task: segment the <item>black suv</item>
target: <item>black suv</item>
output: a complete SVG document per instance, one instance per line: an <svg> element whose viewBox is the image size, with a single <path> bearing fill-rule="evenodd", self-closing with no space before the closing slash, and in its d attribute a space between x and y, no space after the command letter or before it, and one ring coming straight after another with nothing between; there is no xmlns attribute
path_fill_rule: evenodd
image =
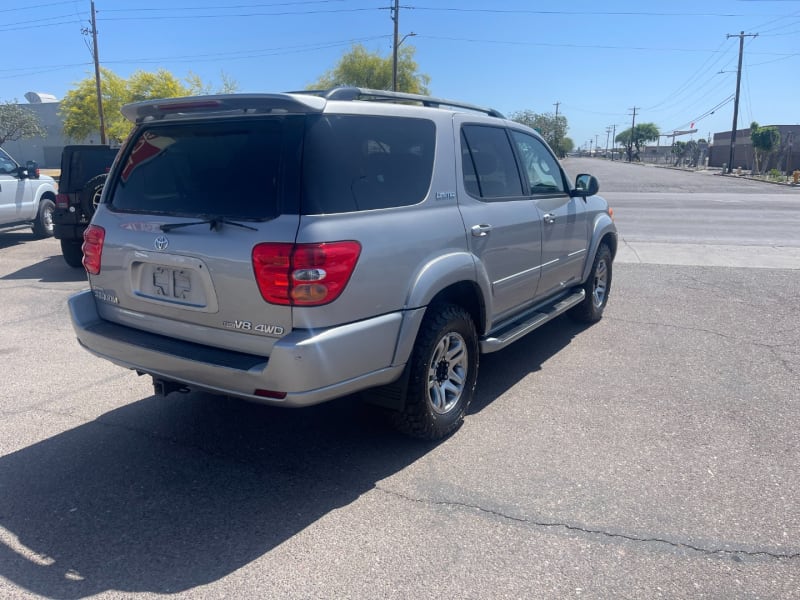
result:
<svg viewBox="0 0 800 600"><path fill-rule="evenodd" d="M71 145L63 148L61 162L61 172L56 200L56 207L53 214L54 236L60 240L62 253L67 264L73 267L81 267L83 235L98 204L107 173L117 154L117 149L104 145Z"/></svg>

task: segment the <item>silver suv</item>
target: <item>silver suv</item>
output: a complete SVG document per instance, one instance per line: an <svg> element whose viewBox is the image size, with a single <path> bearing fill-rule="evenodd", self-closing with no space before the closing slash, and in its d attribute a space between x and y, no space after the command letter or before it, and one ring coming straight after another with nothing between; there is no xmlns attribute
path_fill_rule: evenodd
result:
<svg viewBox="0 0 800 600"><path fill-rule="evenodd" d="M136 127L112 168L100 204L85 235L83 261L92 287L68 301L79 343L94 354L153 378L157 393L195 389L284 406L308 406L355 392L390 410L398 429L430 440L448 435L461 424L475 388L480 353L496 352L564 312L588 322L599 320L608 300L617 236L611 213L592 175L579 175L573 188L551 150L537 133L489 109L431 97L353 88L339 88L326 92L210 96L142 102L122 108Z"/></svg>

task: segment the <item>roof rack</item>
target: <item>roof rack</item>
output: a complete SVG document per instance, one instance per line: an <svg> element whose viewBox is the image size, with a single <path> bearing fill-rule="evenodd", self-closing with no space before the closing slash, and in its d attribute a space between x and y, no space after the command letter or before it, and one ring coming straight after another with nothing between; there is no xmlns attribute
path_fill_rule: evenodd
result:
<svg viewBox="0 0 800 600"><path fill-rule="evenodd" d="M292 92L320 96L328 100L337 100L346 101L361 100L391 102L414 102L424 106L437 108L442 107L460 108L485 114L489 116L505 119L505 115L494 109L435 97L416 94L355 87L338 87L328 90L308 90L301 92Z"/></svg>

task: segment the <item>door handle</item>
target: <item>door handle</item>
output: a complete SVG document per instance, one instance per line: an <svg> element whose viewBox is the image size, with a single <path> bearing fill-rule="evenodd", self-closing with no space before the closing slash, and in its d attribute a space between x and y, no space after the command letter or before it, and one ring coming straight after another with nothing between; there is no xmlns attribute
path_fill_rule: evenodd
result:
<svg viewBox="0 0 800 600"><path fill-rule="evenodd" d="M546 213L543 217L545 223L549 224L553 224L555 221L555 215L551 213Z"/></svg>
<svg viewBox="0 0 800 600"><path fill-rule="evenodd" d="M479 225L475 225L471 227L471 232L472 236L477 237L484 237L488 235L492 229L492 226L488 224L481 224Z"/></svg>

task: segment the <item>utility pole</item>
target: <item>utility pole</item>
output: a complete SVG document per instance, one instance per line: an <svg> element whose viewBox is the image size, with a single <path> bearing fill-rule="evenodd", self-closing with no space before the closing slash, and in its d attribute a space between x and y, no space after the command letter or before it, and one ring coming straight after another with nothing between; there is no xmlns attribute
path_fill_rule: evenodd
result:
<svg viewBox="0 0 800 600"><path fill-rule="evenodd" d="M394 4L391 13L394 26L393 41L393 56L392 79L392 91L396 91L397 89L398 52L399 40L399 0L394 0Z"/></svg>
<svg viewBox="0 0 800 600"><path fill-rule="evenodd" d="M560 142L560 132L558 123L559 107L562 102L558 101L553 104L555 107L554 132L554 143L555 147L554 149L557 155L557 156L561 157Z"/></svg>
<svg viewBox="0 0 800 600"><path fill-rule="evenodd" d="M612 148L611 159L613 162L614 158L614 146L616 143L616 124L612 124Z"/></svg>
<svg viewBox="0 0 800 600"><path fill-rule="evenodd" d="M633 145L634 139L635 122L636 112L638 107L633 106L632 111L632 123L631 130L628 147L628 162L632 162Z"/></svg>
<svg viewBox="0 0 800 600"><path fill-rule="evenodd" d="M99 119L101 144L105 145L107 141L106 138L105 123L102 98L101 81L100 75L99 58L97 37L96 16L94 0L91 0L91 30L93 41L93 52L96 86L96 91Z"/></svg>
<svg viewBox="0 0 800 600"><path fill-rule="evenodd" d="M609 139L611 131L611 127L609 125L605 130L607 134L606 147L605 151L606 155L606 159L608 157Z"/></svg>
<svg viewBox="0 0 800 600"><path fill-rule="evenodd" d="M732 167L734 159L736 135L738 116L738 111L740 92L740 86L742 66L744 39L746 37L757 37L759 34L745 34L743 30L738 34L727 34L726 39L733 37L739 37L739 50L736 89L734 103L734 108L729 157L727 172L729 175L732 171Z"/></svg>

